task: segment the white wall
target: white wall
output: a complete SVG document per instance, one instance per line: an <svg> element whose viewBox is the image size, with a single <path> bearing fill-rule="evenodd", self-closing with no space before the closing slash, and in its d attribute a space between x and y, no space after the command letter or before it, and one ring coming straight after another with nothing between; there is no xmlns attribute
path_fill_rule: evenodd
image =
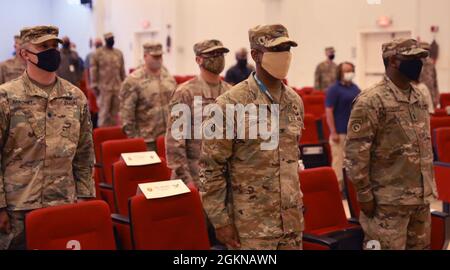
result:
<svg viewBox="0 0 450 270"><path fill-rule="evenodd" d="M234 51L241 47L248 47L248 28L260 24L281 22L287 26L292 37L298 41L300 46L294 50L294 61L289 76L290 84L297 86L305 86L312 85L315 66L324 59L323 49L327 46L335 46L337 50L337 62L344 61L358 62L356 52L359 31L379 29L375 22L381 15L392 16L394 23L392 29L411 30L415 36L431 42L432 35L429 30L431 25L439 25L441 29L436 37L441 47L441 56L438 67L440 86L443 91L450 91L449 67L450 63L450 20L448 15L450 11L450 0L381 0L381 5L369 5L367 0L197 0L132 0L128 1L110 0L96 0L96 27L99 34L109 31L115 31L117 38L117 46L123 50L127 59L127 67L133 67L133 33L142 29L140 24L143 19L149 20L154 27L161 30L160 40L165 42L167 34L165 25L172 24L173 53L166 56L169 67L174 74L190 74L197 73L192 47L195 42L208 38L218 38L233 51L227 57L227 68L234 63Z"/></svg>
<svg viewBox="0 0 450 270"><path fill-rule="evenodd" d="M91 11L87 8L80 5L78 0L16 0L12 1L1 1L3 13L0 17L0 25L2 25L2 31L0 37L0 60L4 60L11 57L13 50L13 36L19 33L22 28L27 26L42 25L57 25L60 29L60 37L66 35L71 37L73 41L77 44L79 53L82 57L89 52L89 39L94 33L94 26Z"/></svg>
<svg viewBox="0 0 450 270"><path fill-rule="evenodd" d="M47 24L51 23L51 15L50 0L16 0L14 1L2 1L2 14L0 17L0 25L2 25L2 29L0 37L0 61L4 60L11 57L14 51L13 44L14 44L13 37L14 35L18 35L21 29L25 26L30 26L40 24Z"/></svg>

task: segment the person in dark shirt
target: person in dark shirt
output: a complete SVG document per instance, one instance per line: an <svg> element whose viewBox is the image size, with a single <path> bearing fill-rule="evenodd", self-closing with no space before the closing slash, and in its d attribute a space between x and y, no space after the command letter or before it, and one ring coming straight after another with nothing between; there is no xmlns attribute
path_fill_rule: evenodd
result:
<svg viewBox="0 0 450 270"><path fill-rule="evenodd" d="M337 81L328 89L326 100L326 111L327 121L330 132L330 143L332 154L332 166L335 171L342 190L343 184L343 170L344 148L348 124L351 113L353 101L361 92L357 85L353 83L353 81L355 74L355 67L352 63L344 62L337 67Z"/></svg>
<svg viewBox="0 0 450 270"><path fill-rule="evenodd" d="M79 57L77 53L72 49L72 43L68 37L63 37L63 46L60 52L61 56L61 63L59 68L57 72L58 76L68 81L79 88L82 77L83 67Z"/></svg>
<svg viewBox="0 0 450 270"><path fill-rule="evenodd" d="M243 48L237 52L236 55L237 64L229 69L226 74L225 81L232 85L235 85L247 79L254 70L254 67L248 64L248 53L247 49Z"/></svg>

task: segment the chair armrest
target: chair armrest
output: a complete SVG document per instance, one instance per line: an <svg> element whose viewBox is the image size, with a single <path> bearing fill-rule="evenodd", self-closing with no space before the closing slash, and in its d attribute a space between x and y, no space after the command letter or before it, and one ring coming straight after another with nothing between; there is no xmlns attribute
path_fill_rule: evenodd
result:
<svg viewBox="0 0 450 270"><path fill-rule="evenodd" d="M352 218L348 219L348 222L352 224L359 225L360 225L359 219L355 218Z"/></svg>
<svg viewBox="0 0 450 270"><path fill-rule="evenodd" d="M113 186L109 184L103 183L99 183L99 185L100 189L113 190Z"/></svg>
<svg viewBox="0 0 450 270"><path fill-rule="evenodd" d="M305 233L303 235L303 240L307 242L308 242L325 246L330 248L330 250L334 250L338 249L339 243L337 240L327 237L322 236L318 236Z"/></svg>
<svg viewBox="0 0 450 270"><path fill-rule="evenodd" d="M129 225L130 223L129 217L124 216L119 214L112 214L111 217L114 223L124 224L125 225Z"/></svg>

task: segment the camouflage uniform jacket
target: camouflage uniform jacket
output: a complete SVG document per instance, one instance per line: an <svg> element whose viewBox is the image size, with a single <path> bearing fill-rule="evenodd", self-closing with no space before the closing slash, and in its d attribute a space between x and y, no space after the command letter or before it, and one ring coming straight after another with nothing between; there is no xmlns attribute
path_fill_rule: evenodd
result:
<svg viewBox="0 0 450 270"><path fill-rule="evenodd" d="M100 47L91 57L90 63L91 83L91 88L97 88L101 91L119 91L122 83L125 79L126 75L124 64L124 60L123 55L121 51L117 49L111 49L104 47Z"/></svg>
<svg viewBox="0 0 450 270"><path fill-rule="evenodd" d="M420 91L411 86L410 98L389 79L385 77L384 81L365 91L356 99L350 119L346 145L346 153L345 166L349 177L355 185L359 201L366 202L375 199L376 203L382 205L420 205L431 202L437 195L434 179L433 162L433 156L430 131L430 117L428 111L428 106Z"/></svg>
<svg viewBox="0 0 450 270"><path fill-rule="evenodd" d="M0 85L13 80L19 77L24 73L26 66L26 64L20 58L16 57L11 59L10 59L2 63L0 63Z"/></svg>
<svg viewBox="0 0 450 270"><path fill-rule="evenodd" d="M0 179L0 208L6 207L12 211L32 210L39 208L72 203L78 198L86 198L95 197L95 187L92 179L93 155L92 125L86 99L81 91L65 80L58 78L56 84L49 95L30 81L26 73L19 78L0 87L0 158L1 162Z"/></svg>
<svg viewBox="0 0 450 270"><path fill-rule="evenodd" d="M190 107L191 113L192 135L191 139L183 140L177 140L172 137L171 129L172 125L178 118L171 114L168 125L168 130L166 136L166 153L168 165L173 172L172 178L181 179L186 183L193 183L198 184L199 161L201 152L202 140L194 140L194 121L195 113L203 114L203 111L194 111L194 97L202 97L203 104L195 104L204 108L208 105L214 103L216 99L230 88L230 85L222 81L218 86L211 86L199 76L179 86L172 97L170 104L170 111L172 112L173 107L179 104L184 104Z"/></svg>
<svg viewBox="0 0 450 270"><path fill-rule="evenodd" d="M122 126L126 134L131 138L143 138L148 142L155 142L158 137L164 135L166 131L169 112L169 104L171 96L176 87L176 83L174 79L169 73L166 68L162 68L161 73L159 77L148 74L143 66L135 71L124 81L120 94L120 114L122 122Z"/></svg>
<svg viewBox="0 0 450 270"><path fill-rule="evenodd" d="M261 145L264 141L259 134L257 139L248 139L250 117L246 113L245 118L246 140L241 140L237 137L233 140L204 140L203 145L201 162L202 168L200 173L202 186L204 192L203 203L206 212L215 228L223 227L231 224L235 225L241 238L272 238L291 233L299 233L303 231L302 195L298 176L300 154L298 146L298 142L303 128L304 110L303 104L299 96L290 88L284 86L279 109L279 145L273 150L262 150ZM217 103L225 110L226 104L241 104L245 106L249 104L262 105L270 105L271 101L259 88L254 78L249 79L237 85L225 94L218 98ZM243 120L236 119L236 113L234 123ZM272 122L269 117L268 124Z"/></svg>
<svg viewBox="0 0 450 270"><path fill-rule="evenodd" d="M332 84L336 82L337 79L336 74L337 70L337 66L334 62L326 61L318 65L315 72L315 86L314 84L315 89L320 90L326 91Z"/></svg>
<svg viewBox="0 0 450 270"><path fill-rule="evenodd" d="M435 65L431 59L427 58L424 62L424 64L420 78L420 82L424 83L428 88L430 92L431 97L435 106L439 104L440 100L440 94L438 85L437 74Z"/></svg>

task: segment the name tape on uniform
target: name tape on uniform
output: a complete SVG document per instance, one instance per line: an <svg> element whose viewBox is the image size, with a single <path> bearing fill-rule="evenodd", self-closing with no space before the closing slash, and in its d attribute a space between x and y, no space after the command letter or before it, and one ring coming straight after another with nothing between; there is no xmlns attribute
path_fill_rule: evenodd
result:
<svg viewBox="0 0 450 270"><path fill-rule="evenodd" d="M149 165L158 164L162 162L156 152L139 152L137 153L124 153L121 155L127 166L131 167L134 166L142 166Z"/></svg>
<svg viewBox="0 0 450 270"><path fill-rule="evenodd" d="M148 200L155 199L170 197L188 193L190 193L190 189L186 186L182 180L170 180L172 181L155 182L153 183L139 184L139 189L144 195Z"/></svg>

